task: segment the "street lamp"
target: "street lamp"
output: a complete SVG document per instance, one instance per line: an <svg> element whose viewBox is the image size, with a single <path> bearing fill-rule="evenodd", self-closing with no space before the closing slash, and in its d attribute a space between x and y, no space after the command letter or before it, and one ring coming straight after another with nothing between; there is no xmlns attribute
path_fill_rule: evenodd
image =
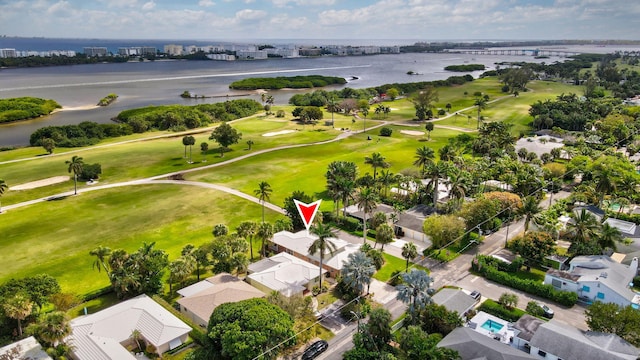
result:
<svg viewBox="0 0 640 360"><path fill-rule="evenodd" d="M360 332L360 322L361 318L360 317L356 312L352 311L350 311L351 314L356 317L357 321L357 331Z"/></svg>

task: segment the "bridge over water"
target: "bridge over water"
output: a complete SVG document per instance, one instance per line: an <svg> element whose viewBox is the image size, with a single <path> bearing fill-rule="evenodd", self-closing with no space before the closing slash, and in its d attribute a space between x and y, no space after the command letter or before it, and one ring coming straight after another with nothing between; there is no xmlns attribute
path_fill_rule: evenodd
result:
<svg viewBox="0 0 640 360"><path fill-rule="evenodd" d="M451 49L447 52L458 53L480 55L510 55L533 56L557 56L566 57L580 54L579 52L562 50L548 49Z"/></svg>

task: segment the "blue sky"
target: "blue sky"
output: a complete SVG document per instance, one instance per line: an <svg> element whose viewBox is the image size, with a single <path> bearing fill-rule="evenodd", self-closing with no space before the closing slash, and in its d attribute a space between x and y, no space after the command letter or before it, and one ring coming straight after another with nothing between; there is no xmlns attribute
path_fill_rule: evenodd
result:
<svg viewBox="0 0 640 360"><path fill-rule="evenodd" d="M356 0L76 0L0 0L0 35L77 38L106 38L224 40L249 39L410 39L423 40L498 39L640 39L640 1L636 0L392 0L378 1Z"/></svg>

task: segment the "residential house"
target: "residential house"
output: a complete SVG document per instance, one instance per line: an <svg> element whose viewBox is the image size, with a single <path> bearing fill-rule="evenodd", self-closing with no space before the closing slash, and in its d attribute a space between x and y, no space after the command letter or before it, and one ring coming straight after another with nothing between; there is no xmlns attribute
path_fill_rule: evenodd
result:
<svg viewBox="0 0 640 360"><path fill-rule="evenodd" d="M640 355L640 350L618 336L614 334L588 331L583 331L562 322L553 320L539 324L528 342L531 354L541 359L560 360L636 360Z"/></svg>
<svg viewBox="0 0 640 360"><path fill-rule="evenodd" d="M227 273L221 273L201 281L178 291L182 297L176 301L180 306L180 311L200 326L206 328L212 313L221 304L241 301L255 298L264 297L266 294L234 276Z"/></svg>
<svg viewBox="0 0 640 360"><path fill-rule="evenodd" d="M26 338L0 348L0 359L31 360L51 360L51 358L42 348L40 344L32 335Z"/></svg>
<svg viewBox="0 0 640 360"><path fill-rule="evenodd" d="M79 360L89 359L94 360L136 360L135 356L128 351L126 347L134 343L132 336L134 330L139 331L142 339L148 344L152 345L156 348L156 352L160 354L179 346L187 340L188 334L192 329L186 324L146 295L141 295L132 299L120 303L93 314L84 316L71 320L72 334L65 339L65 343L72 345L72 357Z"/></svg>
<svg viewBox="0 0 640 360"><path fill-rule="evenodd" d="M394 224L394 231L397 237L412 240L420 241L425 248L431 246L431 241L429 237L423 233L423 224L425 219L435 211L432 207L424 205L418 205L408 210L396 214L397 218ZM376 209L366 216L368 221L377 212L384 212L389 218L396 212L394 208L385 204L379 204ZM362 221L364 217L364 212L359 209L356 205L346 207L346 211L349 215Z"/></svg>
<svg viewBox="0 0 640 360"><path fill-rule="evenodd" d="M267 293L275 290L286 296L291 296L295 294L303 294L310 290L319 283L320 270L319 266L317 266L294 256L283 252L256 262L249 265L246 281L255 287ZM327 272L323 271L323 275Z"/></svg>
<svg viewBox="0 0 640 360"><path fill-rule="evenodd" d="M576 292L580 299L587 302L598 301L617 304L623 306L631 305L640 309L640 296L630 289L630 285L637 273L638 267L638 257L634 258L629 266L621 264L604 255L594 255L592 256L579 256L572 259L569 265L569 270L565 271L551 269L546 272L544 283L553 285L555 289Z"/></svg>
<svg viewBox="0 0 640 360"><path fill-rule="evenodd" d="M531 360L537 358L503 343L497 341L490 337L475 331L467 327L460 327L455 329L440 341L437 346L451 349L457 351L462 360Z"/></svg>
<svg viewBox="0 0 640 360"><path fill-rule="evenodd" d="M308 250L318 237L304 230L296 233L292 233L288 231L281 231L275 234L271 241L271 249L279 253L284 252L306 262L319 266L320 258L318 253L310 254ZM324 254L323 261L323 269L327 270L330 277L335 278L340 272L349 254L359 251L360 244L352 244L344 240L337 238L331 238L327 240L334 245L335 250L332 252L327 249Z"/></svg>
<svg viewBox="0 0 640 360"><path fill-rule="evenodd" d="M478 301L462 290L461 289L443 288L431 297L434 303L445 307L449 311L456 311L462 318L469 310L473 309Z"/></svg>

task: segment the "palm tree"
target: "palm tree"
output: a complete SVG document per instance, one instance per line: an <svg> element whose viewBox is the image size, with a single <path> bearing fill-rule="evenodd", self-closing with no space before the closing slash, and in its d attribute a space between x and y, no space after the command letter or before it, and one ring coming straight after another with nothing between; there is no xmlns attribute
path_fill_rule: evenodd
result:
<svg viewBox="0 0 640 360"><path fill-rule="evenodd" d="M409 305L410 314L414 314L421 309L427 304L431 302L431 296L434 290L429 287L433 281L425 271L413 269L412 271L401 275L405 283L395 286L398 292L397 299Z"/></svg>
<svg viewBox="0 0 640 360"><path fill-rule="evenodd" d="M378 179L384 190L384 196L386 197L388 194L389 189L392 184L396 181L396 175L394 175L391 171L387 170L382 170L381 173L381 177Z"/></svg>
<svg viewBox="0 0 640 360"><path fill-rule="evenodd" d="M33 304L30 300L28 296L22 293L18 293L10 297L5 299L3 304L3 308L6 316L10 318L14 319L18 321L18 333L19 337L22 337L22 326L21 321L26 319L32 312Z"/></svg>
<svg viewBox="0 0 640 360"><path fill-rule="evenodd" d="M377 208L377 204L378 198L374 191L370 187L366 187L360 189L356 196L355 202L359 210L363 211L363 242L366 243L367 229L367 215Z"/></svg>
<svg viewBox="0 0 640 360"><path fill-rule="evenodd" d="M427 122L425 125L425 129L428 133L428 139L426 140L430 141L430 134L433 130L434 128L434 124L431 122Z"/></svg>
<svg viewBox="0 0 640 360"><path fill-rule="evenodd" d="M272 239L273 235L273 226L269 223L263 223L257 226L256 234L261 241L262 257L266 257L266 242Z"/></svg>
<svg viewBox="0 0 640 360"><path fill-rule="evenodd" d="M377 169L380 168L385 169L383 168L388 168L391 166L390 165L381 154L376 152L377 153L373 153L370 157L365 157L365 164L372 166L374 172L373 177L374 181L375 181L377 173Z"/></svg>
<svg viewBox="0 0 640 360"><path fill-rule="evenodd" d="M573 242L585 243L596 237L600 226L595 216L593 215L585 209L583 209L577 214L573 213L571 216L574 221L567 223L568 232L573 238Z"/></svg>
<svg viewBox="0 0 640 360"><path fill-rule="evenodd" d="M70 161L68 160L64 162L69 165L68 167L68 171L69 173L73 172L74 176L74 195L77 195L77 180L78 174L82 172L83 166L83 158L78 156L73 156L71 160Z"/></svg>
<svg viewBox="0 0 640 360"><path fill-rule="evenodd" d="M112 251L109 247L105 247L101 245L95 249L90 251L89 254L92 256L96 256L96 260L93 264L93 268L97 268L100 273L102 267L108 273L109 271L108 262L107 258L108 258Z"/></svg>
<svg viewBox="0 0 640 360"><path fill-rule="evenodd" d="M525 217L524 230L525 234L528 230L530 222L537 214L541 212L541 209L538 202L536 198L532 196L529 196L524 198L523 204L519 211L520 215L526 216Z"/></svg>
<svg viewBox="0 0 640 360"><path fill-rule="evenodd" d="M382 250L384 249L384 245L393 242L394 236L394 232L392 227L386 223L383 223L376 228L376 244L379 243L382 245Z"/></svg>
<svg viewBox="0 0 640 360"><path fill-rule="evenodd" d="M258 227L256 223L252 221L245 221L240 223L236 229L237 234L242 237L248 240L250 245L250 259L253 260L253 238L256 233Z"/></svg>
<svg viewBox="0 0 640 360"><path fill-rule="evenodd" d="M486 98L482 97L477 97L474 102L474 106L478 107L477 108L477 128L479 128L480 120L480 115L481 111L487 107L487 102Z"/></svg>
<svg viewBox="0 0 640 360"><path fill-rule="evenodd" d="M437 203L438 197L438 190L439 180L442 178L446 178L448 174L449 166L450 165L446 162L441 161L437 163L432 163L426 167L425 175L430 179L430 184L428 185L432 187L433 195L433 206L435 207Z"/></svg>
<svg viewBox="0 0 640 360"><path fill-rule="evenodd" d="M616 252L616 243L620 242L624 239L619 229L612 226L608 223L604 223L601 228L599 234L598 239L598 243L602 249L609 248Z"/></svg>
<svg viewBox="0 0 640 360"><path fill-rule="evenodd" d="M376 228L381 225L387 222L388 220L387 216L384 212L380 211L376 211L378 212L374 213L370 220L370 224L372 228Z"/></svg>
<svg viewBox="0 0 640 360"><path fill-rule="evenodd" d="M593 171L593 178L595 182L595 189L598 194L599 192L599 204L602 204L605 195L611 193L615 191L617 186L616 181L616 173L612 169L601 166Z"/></svg>
<svg viewBox="0 0 640 360"><path fill-rule="evenodd" d="M140 345L140 341L142 337L142 336L141 332L137 329L134 329L131 334L131 338L136 342L138 349L139 350L143 350Z"/></svg>
<svg viewBox="0 0 640 360"><path fill-rule="evenodd" d="M469 188L469 184L470 180L467 172L462 171L457 168L453 167L449 175L449 194L450 198L459 200L464 198Z"/></svg>
<svg viewBox="0 0 640 360"><path fill-rule="evenodd" d="M59 311L54 311L44 315L41 321L37 326L37 335L45 342L54 346L54 347L58 345L58 343L71 334L71 328L69 324L69 320L65 312Z"/></svg>
<svg viewBox="0 0 640 360"><path fill-rule="evenodd" d="M0 197L8 190L8 186L4 180L2 179L0 179ZM0 213L2 212L1 203L0 201Z"/></svg>
<svg viewBox="0 0 640 360"><path fill-rule="evenodd" d="M311 234L318 236L318 238L311 245L308 250L309 254L314 255L319 252L320 266L319 287L321 290L322 286L323 262L325 254L328 251L332 256L337 247L330 239L333 238L337 238L331 225L326 225L322 223L317 223L319 224L311 226L310 231Z"/></svg>
<svg viewBox="0 0 640 360"><path fill-rule="evenodd" d="M270 196L273 191L270 185L265 181L260 181L258 189L254 190L254 194L258 197L262 205L262 222L265 223L264 214L265 201L269 201L270 200Z"/></svg>
<svg viewBox="0 0 640 360"><path fill-rule="evenodd" d="M364 290L365 285L367 285L367 292L369 291L368 287L372 281L372 277L376 270L371 259L365 253L358 251L348 255L348 260L344 262L341 272L342 279L346 285L355 290L358 295L361 295Z"/></svg>
<svg viewBox="0 0 640 360"><path fill-rule="evenodd" d="M406 265L405 272L408 272L408 268L409 262L412 258L413 259L418 256L418 252L415 244L411 242L408 242L403 245L402 250L402 255L406 260Z"/></svg>
<svg viewBox="0 0 640 360"><path fill-rule="evenodd" d="M424 146L417 149L414 157L415 159L413 165L421 168L422 177L424 176L427 166L433 163L435 156L433 149Z"/></svg>

